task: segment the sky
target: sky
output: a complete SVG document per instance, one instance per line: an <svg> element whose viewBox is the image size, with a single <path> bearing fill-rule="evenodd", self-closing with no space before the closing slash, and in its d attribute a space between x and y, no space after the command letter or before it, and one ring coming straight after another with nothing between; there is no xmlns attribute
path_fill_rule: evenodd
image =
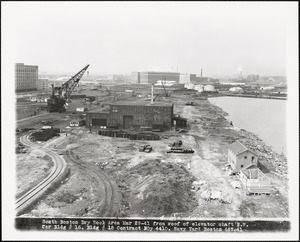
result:
<svg viewBox="0 0 300 242"><path fill-rule="evenodd" d="M286 3L278 2L261 3L255 2L247 2L241 3L227 2L100 2L10 2L1 5L5 7L2 11L2 17L7 34L11 39L10 44L13 61L33 65L39 65L39 72L57 73L73 73L78 71L86 65L90 64L89 70L90 74L100 74L111 73L118 74L136 71L178 71L182 73L194 73L200 75L202 67L204 76L227 76L238 75L241 70L244 76L248 74L271 75L286 75L287 27L292 6Z"/></svg>

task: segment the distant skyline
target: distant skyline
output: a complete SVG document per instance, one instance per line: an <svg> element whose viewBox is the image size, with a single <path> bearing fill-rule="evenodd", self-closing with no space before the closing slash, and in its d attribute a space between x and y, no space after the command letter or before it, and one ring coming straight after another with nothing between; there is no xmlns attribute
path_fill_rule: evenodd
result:
<svg viewBox="0 0 300 242"><path fill-rule="evenodd" d="M204 76L237 76L242 69L244 77L250 74L286 76L287 27L290 8L288 3L272 2L259 3L255 2L145 2L14 2L4 3L5 9L1 17L6 20L6 26L12 39L11 46L14 50L14 61L32 65L38 65L41 72L58 73L72 73L76 72L86 65L90 63L89 74L122 74L137 71L177 71L183 73L193 73L200 75L202 67Z"/></svg>

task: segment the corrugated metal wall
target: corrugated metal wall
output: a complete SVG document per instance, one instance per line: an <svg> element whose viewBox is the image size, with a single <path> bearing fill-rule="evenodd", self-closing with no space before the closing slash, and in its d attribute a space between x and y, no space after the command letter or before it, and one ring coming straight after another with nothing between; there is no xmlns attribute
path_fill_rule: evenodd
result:
<svg viewBox="0 0 300 242"><path fill-rule="evenodd" d="M109 113L86 113L86 127L90 128L92 123L92 120L95 119L107 119L107 122L109 122Z"/></svg>
<svg viewBox="0 0 300 242"><path fill-rule="evenodd" d="M110 120L113 124L118 124L122 129L123 123L123 116L129 115L133 116L133 126L147 126L151 127L153 123L154 124L158 124L163 125L167 128L169 128L172 126L173 106L168 107L166 106L139 106L111 105Z"/></svg>
<svg viewBox="0 0 300 242"><path fill-rule="evenodd" d="M111 105L109 114L107 113L86 113L86 127L90 128L92 123L92 118L103 119L107 119L108 126L118 126L118 128L123 128L124 120L124 116L132 116L132 122L130 122L134 128L138 129L142 126L152 127L152 125L159 125L163 126L167 129L172 128L173 106L148 106L118 105Z"/></svg>

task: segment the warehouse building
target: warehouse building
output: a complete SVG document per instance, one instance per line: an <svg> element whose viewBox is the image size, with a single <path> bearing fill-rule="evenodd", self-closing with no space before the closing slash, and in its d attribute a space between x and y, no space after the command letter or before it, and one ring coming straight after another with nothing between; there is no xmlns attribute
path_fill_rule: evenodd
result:
<svg viewBox="0 0 300 242"><path fill-rule="evenodd" d="M103 112L95 110L86 113L86 126L89 128L108 128L129 129L133 129L138 131L146 127L153 129L164 131L163 130L171 129L173 120L173 103L166 103L156 102L152 104L149 102L140 102L118 102L111 104L109 112Z"/></svg>
<svg viewBox="0 0 300 242"><path fill-rule="evenodd" d="M92 129L90 128L101 129L106 129L108 125L109 121L109 112L103 112L99 110L93 110L86 112L86 127Z"/></svg>
<svg viewBox="0 0 300 242"><path fill-rule="evenodd" d="M180 73L174 72L133 72L132 75L132 81L133 83L142 84L153 84L158 82L156 81L162 81L160 80L169 81L174 81L177 83L179 83L180 77Z"/></svg>
<svg viewBox="0 0 300 242"><path fill-rule="evenodd" d="M28 65L24 65L24 63L16 63L15 66L15 75L16 91L26 91L37 90L38 88L38 66Z"/></svg>

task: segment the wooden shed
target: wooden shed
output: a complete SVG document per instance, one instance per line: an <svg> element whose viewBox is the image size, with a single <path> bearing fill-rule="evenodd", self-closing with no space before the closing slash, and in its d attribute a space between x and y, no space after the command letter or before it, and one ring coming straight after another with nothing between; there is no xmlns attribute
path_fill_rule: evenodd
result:
<svg viewBox="0 0 300 242"><path fill-rule="evenodd" d="M271 184L271 180L258 168L254 169L243 170L239 173L240 179L248 194L252 195L269 194L271 193L272 188Z"/></svg>
<svg viewBox="0 0 300 242"><path fill-rule="evenodd" d="M76 120L72 120L70 123L70 126L72 127L76 126L75 127L83 126L85 124L85 120L81 119L74 119Z"/></svg>
<svg viewBox="0 0 300 242"><path fill-rule="evenodd" d="M238 171L252 167L256 168L258 163L258 154L253 151L240 142L238 141L237 141L228 146L228 162L231 167L233 171Z"/></svg>

